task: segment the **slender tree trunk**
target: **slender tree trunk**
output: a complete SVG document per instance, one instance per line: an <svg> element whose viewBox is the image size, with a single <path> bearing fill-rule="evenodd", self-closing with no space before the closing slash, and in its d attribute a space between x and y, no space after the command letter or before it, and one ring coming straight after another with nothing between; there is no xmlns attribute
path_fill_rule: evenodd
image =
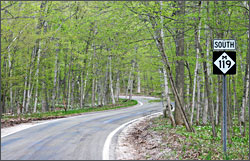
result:
<svg viewBox="0 0 250 161"><path fill-rule="evenodd" d="M47 92L47 88L45 83L45 79L43 79L42 82L42 112L47 112L48 110L48 103ZM45 66L43 66L43 71L45 71ZM44 76L45 78L45 73Z"/></svg>
<svg viewBox="0 0 250 161"><path fill-rule="evenodd" d="M109 67L110 71L109 71L110 85L110 89L112 101L112 104L115 104L115 99L113 89L112 73L112 68L111 61L112 59L110 55L109 57Z"/></svg>
<svg viewBox="0 0 250 161"><path fill-rule="evenodd" d="M201 96L200 87L200 77L197 72L198 77L197 75L197 96L198 94L197 99L197 103L196 108L197 106L196 117L196 124L198 127L200 120L200 105L201 101L200 96ZM198 66L200 66L199 64Z"/></svg>
<svg viewBox="0 0 250 161"><path fill-rule="evenodd" d="M117 77L116 86L116 95L115 93L116 97L116 101L118 102L119 101L120 89L120 69L117 73Z"/></svg>
<svg viewBox="0 0 250 161"><path fill-rule="evenodd" d="M209 81L207 70L207 65L205 61L203 63L204 74L205 76L205 81L206 91L207 95L208 107L210 114L210 120L212 127L213 138L214 137L218 136L216 134L214 120L214 116L212 106L211 102L212 104L212 102L209 90L210 90L210 86L208 81ZM202 58L204 58L204 54L202 52Z"/></svg>
<svg viewBox="0 0 250 161"><path fill-rule="evenodd" d="M198 73L198 66L199 62L198 62L200 50L199 48L200 42L200 30L201 26L200 15L200 11L202 2L199 2L199 9L198 24L199 22L198 28L195 32L196 49L196 64L194 74L195 74L194 76L193 91L192 98L192 102L191 106L192 108L190 120L190 123L192 126L193 122L193 118L195 106L195 99L196 85L196 81Z"/></svg>
<svg viewBox="0 0 250 161"><path fill-rule="evenodd" d="M13 94L12 83L10 80L9 87L10 85L9 91L10 89L10 103L11 113L14 113L13 100ZM11 58L10 47L8 50L9 55L8 53L8 58L9 72L9 76L11 79L12 75L12 67Z"/></svg>
<svg viewBox="0 0 250 161"><path fill-rule="evenodd" d="M35 95L35 99L33 112L36 113L37 109L38 95L38 87L39 83L38 85L39 81L39 74L40 60L40 55L41 49L40 48L40 44L38 41L39 45L38 51L37 62L37 67L35 76L36 80L36 84Z"/></svg>
<svg viewBox="0 0 250 161"><path fill-rule="evenodd" d="M129 94L129 100L133 99L132 98L133 84L133 74L131 73L130 84L129 82L130 87L129 85L130 96ZM132 68L131 72L134 72L134 68L135 64L133 60L132 63Z"/></svg>
<svg viewBox="0 0 250 161"><path fill-rule="evenodd" d="M56 85L57 83L56 88L56 101L55 99L56 104L62 103L61 102L61 95L62 87L61 89L62 85L62 80L60 74L61 72L60 63L58 60L58 64L56 65L58 65L58 69L57 73L59 73L57 75L58 79L57 77L57 81Z"/></svg>
<svg viewBox="0 0 250 161"><path fill-rule="evenodd" d="M70 105L70 99L71 93L70 95L71 89L71 83L70 79L72 74L72 69L71 71L72 65L72 52L71 54L70 63L69 63L68 78L68 83L67 87L68 85L67 98L66 96L67 100L67 108L71 108L69 107Z"/></svg>
<svg viewBox="0 0 250 161"><path fill-rule="evenodd" d="M71 109L74 109L74 93L75 83L74 74L73 76L73 72L72 70L72 74L71 87Z"/></svg>
<svg viewBox="0 0 250 161"><path fill-rule="evenodd" d="M56 49L55 63L54 74L53 86L52 99L52 106L53 110L52 108L53 111L55 109L56 95L57 80L58 66L58 55L59 49ZM59 44L55 45L58 46L59 46Z"/></svg>
<svg viewBox="0 0 250 161"><path fill-rule="evenodd" d="M32 69L34 58L33 60L33 55L35 55L36 51L36 46L35 46L31 54L31 59L30 64L29 75L28 88L27 95L27 99L25 107L25 112L28 113L29 109L29 105L32 94L33 87L33 85L31 89L32 79Z"/></svg>
<svg viewBox="0 0 250 161"><path fill-rule="evenodd" d="M108 101L107 99L108 89L108 79L109 69L108 71L109 67L108 69L108 64L107 62L107 66L104 79L103 94L102 93L103 99L102 103L103 101L103 105L106 105Z"/></svg>
<svg viewBox="0 0 250 161"><path fill-rule="evenodd" d="M203 104L204 102L203 108L203 112L202 119L203 125L206 125L207 123L207 119L208 109L208 105L207 92L205 88L205 84L203 87L203 93L204 91L203 96ZM204 74L203 81L204 83L205 81L205 76ZM205 70L204 68L203 70Z"/></svg>
<svg viewBox="0 0 250 161"><path fill-rule="evenodd" d="M87 85L88 71L87 71L85 80L84 81L84 86L82 98L83 102L83 106L85 104L86 92Z"/></svg>
<svg viewBox="0 0 250 161"><path fill-rule="evenodd" d="M129 75L127 86L126 91L126 100L127 98L130 86L131 78L132 70L130 70Z"/></svg>
<svg viewBox="0 0 250 161"><path fill-rule="evenodd" d="M177 126L176 125L173 114L171 108L171 102L169 94L168 82L167 78L167 74L165 68L163 68L164 83L164 89L165 97L167 100L167 104L168 108L167 108L171 122L173 127Z"/></svg>
<svg viewBox="0 0 250 161"><path fill-rule="evenodd" d="M140 70L138 69L139 67L137 69L137 93L141 93L141 85L140 74Z"/></svg>
<svg viewBox="0 0 250 161"><path fill-rule="evenodd" d="M249 77L248 70L248 64L246 64L245 76L243 96L242 99L242 103L240 117L240 131L243 137L244 135L245 137L245 125L246 127L245 119L246 111L245 113L246 109L247 103L246 101L248 96Z"/></svg>
<svg viewBox="0 0 250 161"><path fill-rule="evenodd" d="M24 88L23 101L22 107L25 107L26 103L26 93L27 89L26 91L27 85L27 80L28 82L27 78L27 74L26 72L25 79ZM21 110L20 112L22 113L24 111ZM24 109L23 108L23 110L24 110Z"/></svg>
<svg viewBox="0 0 250 161"><path fill-rule="evenodd" d="M34 107L33 112L35 113L37 110L38 94L39 77L39 72L40 62L41 48L41 44L40 39L37 39L36 42L36 46L38 46L37 53L38 54L37 57L37 68L35 76L36 80L36 85L35 96ZM37 30L38 30L36 34L39 35L41 31L43 23L42 16L41 16L38 21ZM48 3L46 2L41 2L40 8L41 10L42 12L42 10L45 6ZM47 13L47 10L46 11Z"/></svg>
<svg viewBox="0 0 250 161"><path fill-rule="evenodd" d="M193 123L193 118L195 106L195 98L196 86L196 82L198 70L198 63L200 62L198 62L200 50L199 51L200 39L200 29L201 25L200 16L199 18L199 25L198 30L195 31L196 43L197 41L196 46L196 64L194 74L195 74L194 76L193 91L192 98L192 102L191 106L192 108L190 122L191 126ZM200 14L200 9L201 3L198 4L200 4L199 7L199 12Z"/></svg>
<svg viewBox="0 0 250 161"><path fill-rule="evenodd" d="M92 93L91 106L94 107L95 107L95 101L96 97L94 96L96 96L95 92L95 88L96 78L95 79L96 75L96 66L95 62L96 52L96 47L94 43L92 45L94 52L93 51L92 62L93 60L92 69L92 74L93 72L92 79Z"/></svg>
<svg viewBox="0 0 250 161"><path fill-rule="evenodd" d="M80 88L80 108L83 108L83 99L84 95L83 97L84 93L83 94L84 86L84 80L83 75L84 77L84 73L82 70L81 74L81 78L80 76L81 81L80 85L81 83Z"/></svg>

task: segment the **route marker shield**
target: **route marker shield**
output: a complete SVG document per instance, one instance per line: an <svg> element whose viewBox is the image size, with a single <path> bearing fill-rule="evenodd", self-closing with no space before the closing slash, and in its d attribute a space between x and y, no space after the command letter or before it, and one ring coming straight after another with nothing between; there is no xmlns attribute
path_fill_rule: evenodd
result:
<svg viewBox="0 0 250 161"><path fill-rule="evenodd" d="M236 52L234 51L214 51L213 54L213 74L224 74L222 75L229 74L236 74Z"/></svg>

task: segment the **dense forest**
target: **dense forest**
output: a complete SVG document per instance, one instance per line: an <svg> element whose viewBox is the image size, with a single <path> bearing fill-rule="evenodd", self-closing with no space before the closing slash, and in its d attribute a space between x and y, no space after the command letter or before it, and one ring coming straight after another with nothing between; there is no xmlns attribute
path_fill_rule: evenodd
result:
<svg viewBox="0 0 250 161"><path fill-rule="evenodd" d="M173 126L180 125L185 125L188 131L193 131L192 125L205 125L210 124L213 128L213 135L216 136L216 127L221 126L222 118L222 75L213 75L212 69L213 39L235 39L237 44L236 48L237 60L237 75L227 75L227 82L228 125L229 137L234 133L229 131L234 124L240 126L240 132L244 136L246 132L246 123L249 119L249 51L249 6L247 1L180 1L158 2L154 1L128 2L119 2L111 1L107 2L65 1L1 1L1 110L3 114L35 113L40 112L54 111L61 108L67 110L85 108L97 108L109 104L116 104L120 95L125 95L129 100L134 95L143 95L156 96L166 100L164 106L170 107L170 102L175 102L175 112L166 107Z"/></svg>

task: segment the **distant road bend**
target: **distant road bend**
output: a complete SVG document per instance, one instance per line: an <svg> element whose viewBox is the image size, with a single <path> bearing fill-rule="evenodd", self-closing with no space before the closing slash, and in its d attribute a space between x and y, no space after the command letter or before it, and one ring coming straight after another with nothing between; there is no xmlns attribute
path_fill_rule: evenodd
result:
<svg viewBox="0 0 250 161"><path fill-rule="evenodd" d="M118 133L122 126L134 119L162 111L162 106L161 102L155 103L148 103L148 101L155 98L150 97L136 96L132 98L140 102L138 105L131 107L122 109L103 111L85 114L78 116L61 119L29 128L15 133L1 138L1 159L4 160L53 160L94 160L111 159L115 159L113 152ZM107 151L107 143L110 138L111 141ZM102 154L107 152L110 154ZM102 157L106 156L106 158Z"/></svg>

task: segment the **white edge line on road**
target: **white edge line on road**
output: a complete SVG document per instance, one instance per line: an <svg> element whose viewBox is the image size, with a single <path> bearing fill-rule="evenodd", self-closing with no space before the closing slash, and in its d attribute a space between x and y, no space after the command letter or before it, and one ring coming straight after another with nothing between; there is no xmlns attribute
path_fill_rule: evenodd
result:
<svg viewBox="0 0 250 161"><path fill-rule="evenodd" d="M61 118L49 120L43 120L46 122L36 123L32 122L25 124L27 123L16 125L17 126L7 127L8 128L14 128L18 126L22 126L23 125L27 127L23 127L19 129L15 130L14 131L4 135L1 135L1 139L2 138L12 134L19 132L26 129L31 128L36 126L45 124L54 122L59 121L66 119L70 119L78 117L93 115L96 113L90 113L92 114L85 115L71 116L72 117ZM34 125L28 125L26 124L31 124L34 123Z"/></svg>
<svg viewBox="0 0 250 161"><path fill-rule="evenodd" d="M109 152L110 146L112 139L112 138L118 131L126 126L131 123L140 119L140 118L144 118L142 117L135 119L123 124L110 133L106 139L104 144L103 151L102 159L105 160L109 160ZM156 112L158 113L154 113L143 117L149 117L147 116L155 115L159 113L163 113L161 112ZM141 104L138 106L142 106L143 104L142 102L138 101Z"/></svg>
<svg viewBox="0 0 250 161"><path fill-rule="evenodd" d="M26 123L26 126L24 122L24 124L16 125L17 126L21 126L23 125L27 127L23 127L16 130L13 130L13 132L10 132L4 135L3 136L1 132L1 138L5 137L18 132L26 129L40 125L41 125L57 121L62 121L60 120L68 119L72 118L86 116L93 115L96 113L90 113L92 114L85 115L71 116L72 117L61 118L54 120L43 120L46 122L36 123L33 125L29 125L33 123L32 122L27 124L29 124L28 126ZM138 106L142 106L144 104L142 103L139 101L138 101L140 105ZM9 128L14 128L14 126L12 127L6 127ZM2 132L2 129L1 130Z"/></svg>
<svg viewBox="0 0 250 161"><path fill-rule="evenodd" d="M46 122L36 123L33 125L27 125L26 123L26 127L23 127L19 129L15 130L12 132L8 133L4 135L1 134L1 138L5 137L10 135L21 131L26 129L40 125L49 123L59 121L66 119L68 119L72 118L86 116L93 115L96 113L91 113L93 114L83 115L73 116L71 117L61 118L54 120L46 120ZM140 105L138 106L142 106L143 104L142 102L138 101ZM33 124L31 123L33 122L29 123L29 124ZM21 125L16 125L18 126L22 125L20 124ZM13 128L11 127L9 127L9 128ZM25 126L24 123L23 125ZM14 125L13 127L14 128Z"/></svg>
<svg viewBox="0 0 250 161"><path fill-rule="evenodd" d="M40 125L49 123L59 121L64 119L68 119L66 118L62 118L54 120L49 120L45 122L40 123L36 123L33 125L25 125L28 127L23 127L22 129L18 130L16 130L5 135L1 135L1 138L5 137L9 135L13 134L26 129ZM20 126L21 124L20 125L16 125L16 126ZM10 127L8 128L13 128L11 127ZM24 123L23 125L25 126ZM14 129L14 126L13 127Z"/></svg>

